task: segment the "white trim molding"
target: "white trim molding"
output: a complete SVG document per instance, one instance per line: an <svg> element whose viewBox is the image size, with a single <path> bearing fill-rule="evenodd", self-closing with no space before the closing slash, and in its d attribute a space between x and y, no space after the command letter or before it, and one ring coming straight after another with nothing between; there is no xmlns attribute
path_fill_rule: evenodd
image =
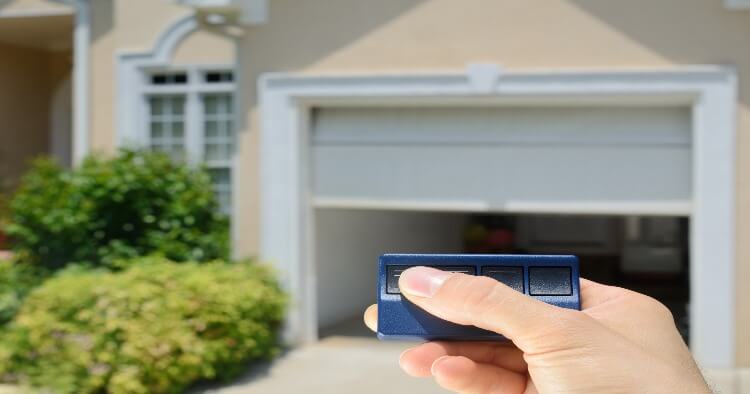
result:
<svg viewBox="0 0 750 394"><path fill-rule="evenodd" d="M138 146L147 140L144 129L139 121L144 118L140 103L143 98L140 92L133 92L135 88L143 85L143 70L168 66L172 55L182 40L198 29L199 25L194 15L190 14L179 19L167 28L157 40L153 50L144 52L122 52L117 54L116 79L117 91L121 93L117 96L116 109L116 136L117 146Z"/></svg>
<svg viewBox="0 0 750 394"><path fill-rule="evenodd" d="M74 165L80 164L90 150L90 84L90 48L91 34L90 7L89 0L75 0L74 52L73 71L73 135L72 158Z"/></svg>
<svg viewBox="0 0 750 394"><path fill-rule="evenodd" d="M310 110L329 106L458 105L547 105L656 104L667 105L676 103L692 109L693 164L692 173L692 201L670 204L635 206L631 205L598 207L604 211L645 214L681 214L690 216L691 290L690 318L691 330L691 349L701 364L710 368L733 367L735 362L735 156L737 85L735 69L717 66L680 67L660 70L533 72L500 72L483 65L470 67L466 73L391 75L329 75L265 74L259 81L261 120L261 257L276 264L282 273L282 280L294 299L287 321L287 339L297 343L317 340L317 326L313 221L315 206L364 206L362 201L315 201L311 188L309 162ZM546 206L514 206L515 211L583 211L583 206ZM476 201L437 201L437 208L483 209ZM400 202L379 202L392 208ZM407 201L401 209L412 209Z"/></svg>

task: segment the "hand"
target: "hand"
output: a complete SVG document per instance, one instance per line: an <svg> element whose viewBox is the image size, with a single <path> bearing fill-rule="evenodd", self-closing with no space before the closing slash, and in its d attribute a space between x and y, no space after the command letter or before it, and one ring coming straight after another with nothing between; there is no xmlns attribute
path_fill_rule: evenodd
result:
<svg viewBox="0 0 750 394"><path fill-rule="evenodd" d="M398 363L409 374L416 377L433 376L439 385L449 390L465 393L624 393L711 393L674 324L673 317L666 307L650 297L624 289L581 279L582 312L552 306L522 294L491 278L446 272L426 267L414 267L402 272L399 282L402 294L419 307L442 319L465 325L472 325L504 335L513 342L427 342L403 352ZM377 305L372 305L365 311L365 324L375 332L377 326Z"/></svg>

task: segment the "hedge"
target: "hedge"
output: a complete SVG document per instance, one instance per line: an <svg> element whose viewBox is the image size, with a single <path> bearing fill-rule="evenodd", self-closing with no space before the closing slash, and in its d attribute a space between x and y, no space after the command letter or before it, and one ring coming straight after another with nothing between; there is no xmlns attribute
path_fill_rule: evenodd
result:
<svg viewBox="0 0 750 394"><path fill-rule="evenodd" d="M19 312L0 338L0 376L5 380L47 389L55 393L177 393L199 380L228 378L241 371L248 360L268 358L277 353L276 332L284 313L286 299L277 285L273 274L265 267L250 263L175 263L159 258L146 258L131 264L127 270L114 272L68 269L49 279L29 294Z"/></svg>
<svg viewBox="0 0 750 394"><path fill-rule="evenodd" d="M22 304L24 297L36 286L43 281L47 274L45 271L37 267L12 259L4 260L0 258L0 329L12 319Z"/></svg>
<svg viewBox="0 0 750 394"><path fill-rule="evenodd" d="M6 227L14 249L22 259L54 270L75 263L109 267L115 262L123 259L159 254L176 261L209 261L215 259L226 259L228 254L228 220L217 212L217 203L209 177L206 172L183 163L177 163L164 154L142 151L122 150L115 158L105 158L94 155L87 158L81 166L73 170L64 169L50 159L38 159L24 177L10 204L10 224Z"/></svg>

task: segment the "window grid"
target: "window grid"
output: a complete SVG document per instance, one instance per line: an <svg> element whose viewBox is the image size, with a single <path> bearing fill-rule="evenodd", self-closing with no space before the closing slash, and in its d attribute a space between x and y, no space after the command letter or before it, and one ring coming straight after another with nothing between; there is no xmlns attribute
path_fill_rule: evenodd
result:
<svg viewBox="0 0 750 394"><path fill-rule="evenodd" d="M185 98L182 96L149 96L150 146L152 150L164 152L168 154L177 160L185 160L185 126L184 122L185 104Z"/></svg>
<svg viewBox="0 0 750 394"><path fill-rule="evenodd" d="M193 66L183 74L189 83L172 82L171 84L146 85L144 92L147 98L147 121L149 145L153 150L166 152L174 158L197 164L204 163L210 176L219 206L220 212L229 215L232 209L232 173L235 138L234 126L233 79L233 71L203 71ZM178 75L166 72L159 75ZM214 74L209 82L208 74Z"/></svg>
<svg viewBox="0 0 750 394"><path fill-rule="evenodd" d="M231 158L233 154L234 138L233 109L232 94L221 93L223 94L206 94L202 95L203 113L203 140L204 160L209 164L215 191L222 212L228 213L231 208Z"/></svg>
<svg viewBox="0 0 750 394"><path fill-rule="evenodd" d="M212 181L214 192L217 198L220 212L229 215L231 212L231 196L232 192L231 177L231 169L227 167L221 168L209 168L208 171Z"/></svg>
<svg viewBox="0 0 750 394"><path fill-rule="evenodd" d="M230 94L211 94L203 96L204 120L204 157L207 162L212 163L228 163L232 157L234 141L233 123L232 98Z"/></svg>

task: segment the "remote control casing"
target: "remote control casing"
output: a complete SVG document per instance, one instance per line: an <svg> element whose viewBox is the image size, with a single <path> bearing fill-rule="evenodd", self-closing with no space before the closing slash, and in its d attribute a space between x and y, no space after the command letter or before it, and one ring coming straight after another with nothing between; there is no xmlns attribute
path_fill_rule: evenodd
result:
<svg viewBox="0 0 750 394"><path fill-rule="evenodd" d="M412 266L427 266L457 272L494 277L515 289L544 302L564 308L580 310L579 262L577 256L567 255L481 255L459 254L383 254L379 260L378 299L378 337L382 340L432 340L491 341L506 340L502 335L471 326L465 326L446 321L429 314L412 303L400 294L397 281L401 271Z"/></svg>

